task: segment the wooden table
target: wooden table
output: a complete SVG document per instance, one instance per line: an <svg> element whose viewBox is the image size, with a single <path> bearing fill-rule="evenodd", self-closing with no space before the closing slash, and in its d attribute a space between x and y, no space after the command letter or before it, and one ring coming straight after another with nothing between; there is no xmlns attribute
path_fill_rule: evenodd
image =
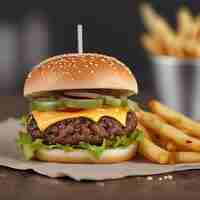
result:
<svg viewBox="0 0 200 200"><path fill-rule="evenodd" d="M149 199L158 200L176 199L180 198L181 200L196 199L200 200L200 170L195 170L169 174L172 175L172 180L166 179L166 175L152 176L152 181L150 177L133 177L117 180L94 182L90 181L76 182L68 178L56 179L47 178L47 177L39 175L31 171L21 171L9 169L4 167L0 167L0 200L12 199L23 200L34 200L32 199L42 200L49 199L47 200L78 199L96 200L111 199L136 200ZM0 98L0 106L1 110L0 115L0 120L5 119L11 116L19 116L22 112L26 111L25 103L22 97L16 96L6 96Z"/></svg>

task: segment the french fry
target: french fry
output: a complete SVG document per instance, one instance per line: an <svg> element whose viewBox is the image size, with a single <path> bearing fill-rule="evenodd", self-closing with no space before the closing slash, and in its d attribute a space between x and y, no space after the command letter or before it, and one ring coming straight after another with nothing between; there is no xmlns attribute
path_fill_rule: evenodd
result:
<svg viewBox="0 0 200 200"><path fill-rule="evenodd" d="M140 142L139 147L139 153L145 157L145 158L154 162L162 164L166 164L170 162L171 158L171 153L164 149L163 149L154 143L150 140L148 138L144 137L144 139Z"/></svg>
<svg viewBox="0 0 200 200"><path fill-rule="evenodd" d="M141 11L143 18L144 23L150 32L151 33L156 36L162 38L164 37L162 36L167 36L167 39L172 40L174 40L174 37L175 35L173 31L169 25L165 20L155 13L155 11L147 4L143 4L141 7Z"/></svg>
<svg viewBox="0 0 200 200"><path fill-rule="evenodd" d="M200 39L200 16L199 14L196 18L195 23L193 35L193 39L194 41L198 41L199 43Z"/></svg>
<svg viewBox="0 0 200 200"><path fill-rule="evenodd" d="M160 136L154 134L153 136L153 134L149 132L149 135L151 135L152 140L158 144L162 147L171 152L173 152L177 150L177 148L175 144L173 144L175 143L167 139ZM158 118L156 119L163 121L161 122L165 122L165 120L158 115L154 115L154 117Z"/></svg>
<svg viewBox="0 0 200 200"><path fill-rule="evenodd" d="M158 144L165 149L171 152L175 152L177 149L176 144L173 142L165 138L162 137L156 140L157 145Z"/></svg>
<svg viewBox="0 0 200 200"><path fill-rule="evenodd" d="M176 144L175 146L174 142L170 141L167 141L166 145L166 149L171 152L175 152L177 149Z"/></svg>
<svg viewBox="0 0 200 200"><path fill-rule="evenodd" d="M160 55L164 54L162 46L161 47L161 42L158 40L150 36L151 35L144 34L141 38L141 42L143 45L151 54L156 55Z"/></svg>
<svg viewBox="0 0 200 200"><path fill-rule="evenodd" d="M173 152L175 152L177 149L176 145L171 141L167 140L167 139L154 134L153 134L143 126L139 123L138 122L137 129L141 130L144 134L144 136L155 143L155 144L160 145L160 146L168 151Z"/></svg>
<svg viewBox="0 0 200 200"><path fill-rule="evenodd" d="M170 159L170 153L167 151L163 149L154 143L152 140L151 134L148 132L146 128L139 123L138 123L137 127L138 129L143 131L144 135L144 139L140 142L139 147L139 153L145 157L147 159L157 163L164 164L169 163Z"/></svg>
<svg viewBox="0 0 200 200"><path fill-rule="evenodd" d="M151 130L152 130L152 134L153 133L160 135L160 136L170 140L171 141L172 141L177 145L182 147L186 150L192 150L190 151L200 152L200 140L189 136L180 130L170 125L165 123L158 119L152 114L142 111L140 111L137 115L140 123Z"/></svg>
<svg viewBox="0 0 200 200"><path fill-rule="evenodd" d="M183 42L181 38L177 36L174 42L174 45L169 46L168 49L169 55L172 56L179 58L185 58L185 52L183 50Z"/></svg>
<svg viewBox="0 0 200 200"><path fill-rule="evenodd" d="M200 162L200 153L198 152L177 152L175 153L174 153L173 157L175 162L178 163L189 163Z"/></svg>
<svg viewBox="0 0 200 200"><path fill-rule="evenodd" d="M200 57L200 45L197 41L193 40L184 40L184 43L183 41L182 46L185 56L191 58L196 58Z"/></svg>
<svg viewBox="0 0 200 200"><path fill-rule="evenodd" d="M177 17L177 23L178 31L177 29L178 35L178 39L184 55L184 57L189 58L195 58L200 56L200 47L198 43L196 42L195 38L197 34L197 29L196 22L189 10L189 9L185 7L181 7L178 12Z"/></svg>
<svg viewBox="0 0 200 200"><path fill-rule="evenodd" d="M155 100L153 100L148 103L148 105L149 109L154 113L155 113L164 119L169 123L178 128L191 135L191 136L195 136L199 138L200 138L200 123L196 122L182 114L178 112L174 111L166 106Z"/></svg>
<svg viewBox="0 0 200 200"><path fill-rule="evenodd" d="M141 9L141 11L144 23L148 29L152 34L162 38L165 36L167 36L172 40L174 40L175 33L174 32L166 21L158 15L157 14L148 4L142 4Z"/></svg>
<svg viewBox="0 0 200 200"><path fill-rule="evenodd" d="M163 48L165 51L165 55L177 56L178 57L183 57L183 54L180 47L181 43L177 40L176 34L172 29L168 23L160 16L147 4L142 4L141 8L142 18L143 16L143 21L148 30L149 30L150 34L159 39L162 44Z"/></svg>
<svg viewBox="0 0 200 200"><path fill-rule="evenodd" d="M193 29L191 37L193 37L191 39L192 41L196 41L197 42L200 38L199 39L200 34L199 36L200 32L200 16L198 15L195 19L193 26Z"/></svg>
<svg viewBox="0 0 200 200"><path fill-rule="evenodd" d="M195 58L199 58L200 56L200 15L193 17L189 9L185 7L180 8L177 14L177 31L174 31L164 18L157 14L149 4L145 3L141 5L140 9L143 19L144 24L149 32L150 36L148 35L142 38L143 45L151 54L156 55L160 55L173 56L179 58L188 58L190 59Z"/></svg>
<svg viewBox="0 0 200 200"><path fill-rule="evenodd" d="M178 12L177 17L177 23L178 31L177 29L179 37L186 39L191 39L193 34L193 32L195 28L195 22L193 17L188 8L184 7L181 7Z"/></svg>
<svg viewBox="0 0 200 200"><path fill-rule="evenodd" d="M161 137L158 135L153 134L144 126L139 122L138 121L137 128L142 131L143 131L144 135L145 136L152 141L154 141L154 143L158 143L159 144L161 140ZM156 117L161 120L163 119L159 116L155 115L155 117Z"/></svg>

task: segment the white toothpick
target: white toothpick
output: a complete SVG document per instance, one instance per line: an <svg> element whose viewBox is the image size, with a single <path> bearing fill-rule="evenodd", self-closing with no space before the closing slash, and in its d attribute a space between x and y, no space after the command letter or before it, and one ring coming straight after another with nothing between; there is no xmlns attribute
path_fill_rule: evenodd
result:
<svg viewBox="0 0 200 200"><path fill-rule="evenodd" d="M83 28L82 24L78 24L77 27L77 38L78 36L77 40L78 44L77 43L78 47L78 53L83 53Z"/></svg>

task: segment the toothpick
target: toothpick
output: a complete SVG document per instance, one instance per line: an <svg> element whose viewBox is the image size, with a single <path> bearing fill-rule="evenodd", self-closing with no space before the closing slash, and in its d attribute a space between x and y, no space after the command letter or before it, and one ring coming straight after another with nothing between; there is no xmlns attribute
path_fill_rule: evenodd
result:
<svg viewBox="0 0 200 200"><path fill-rule="evenodd" d="M78 53L81 53L79 54L83 53L83 28L82 24L78 24L77 27L77 39L78 45L77 43L78 47Z"/></svg>

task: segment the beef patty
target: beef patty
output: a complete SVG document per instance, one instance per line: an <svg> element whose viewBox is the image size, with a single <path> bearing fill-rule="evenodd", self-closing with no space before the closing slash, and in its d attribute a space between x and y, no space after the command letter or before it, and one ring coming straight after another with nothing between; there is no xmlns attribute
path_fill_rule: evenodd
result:
<svg viewBox="0 0 200 200"><path fill-rule="evenodd" d="M136 116L134 112L128 112L126 118L126 126L124 126L117 120L113 118L108 116L104 116L100 118L98 122L95 122L89 119L84 117L72 118L60 121L50 126L43 132L40 131L34 118L32 115L29 116L27 126L27 131L31 135L33 139L42 138L46 144L57 144L55 143L64 144L76 145L82 142L86 142L92 144L99 145L103 143L103 139L109 139L118 136L126 135L132 133L135 129L137 124L137 120Z"/></svg>

